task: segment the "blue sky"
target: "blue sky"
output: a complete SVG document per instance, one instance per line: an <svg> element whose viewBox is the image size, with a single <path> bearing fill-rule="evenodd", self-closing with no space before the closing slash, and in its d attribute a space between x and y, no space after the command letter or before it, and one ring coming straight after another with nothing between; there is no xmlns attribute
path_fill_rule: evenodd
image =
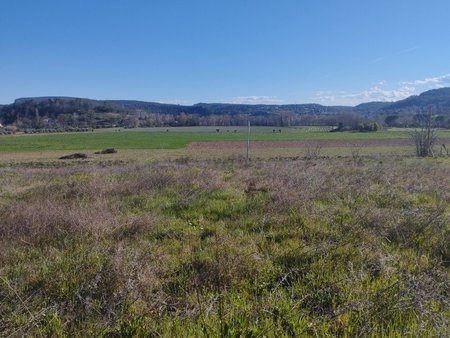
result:
<svg viewBox="0 0 450 338"><path fill-rule="evenodd" d="M374 100L397 100L429 89L450 86L450 1L446 0L366 0L320 0L312 1L290 0L146 0L1 0L0 8L0 103L9 103L19 97L61 95L105 99L133 99L184 104L203 102L264 103L291 103L354 104Z"/></svg>

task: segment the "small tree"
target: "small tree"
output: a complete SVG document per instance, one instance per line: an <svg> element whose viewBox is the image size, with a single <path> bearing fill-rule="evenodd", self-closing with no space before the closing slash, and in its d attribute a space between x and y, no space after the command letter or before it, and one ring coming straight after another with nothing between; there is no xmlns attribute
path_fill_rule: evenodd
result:
<svg viewBox="0 0 450 338"><path fill-rule="evenodd" d="M432 110L430 109L427 114L422 117L421 125L420 129L415 129L411 134L411 136L414 141L416 148L416 156L423 157L434 156L433 151L433 146L436 142L436 133L433 127L433 123Z"/></svg>

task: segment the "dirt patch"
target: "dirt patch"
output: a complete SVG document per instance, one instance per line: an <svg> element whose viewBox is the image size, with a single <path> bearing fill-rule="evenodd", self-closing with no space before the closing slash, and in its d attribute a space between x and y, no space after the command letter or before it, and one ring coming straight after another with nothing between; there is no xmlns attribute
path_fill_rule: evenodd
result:
<svg viewBox="0 0 450 338"><path fill-rule="evenodd" d="M66 155L58 158L62 160L71 159L86 159L87 157L87 155L82 153L75 153L74 154Z"/></svg>
<svg viewBox="0 0 450 338"><path fill-rule="evenodd" d="M413 146L412 140L408 139L381 139L377 140L311 140L277 141L251 141L251 148L303 148L320 146L323 147L352 147L356 146L361 147L383 147L390 146L394 147L399 146ZM219 141L217 142L193 142L188 145L187 148L196 150L201 149L238 149L245 148L245 141Z"/></svg>
<svg viewBox="0 0 450 338"><path fill-rule="evenodd" d="M109 148L107 149L103 149L105 150L95 152L95 154L110 154L117 153L117 150L113 148Z"/></svg>

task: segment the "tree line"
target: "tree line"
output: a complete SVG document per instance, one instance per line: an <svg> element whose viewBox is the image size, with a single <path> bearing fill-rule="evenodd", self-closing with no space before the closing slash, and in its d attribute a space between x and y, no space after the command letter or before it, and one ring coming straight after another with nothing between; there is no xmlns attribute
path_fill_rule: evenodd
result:
<svg viewBox="0 0 450 338"><path fill-rule="evenodd" d="M12 126L19 130L40 129L97 128L122 127L126 128L147 127L204 126L245 126L249 120L255 126L289 127L294 126L335 126L342 130L376 131L382 126L395 127L414 127L419 126L422 117L420 113L405 115L398 115L394 114L386 115L369 116L341 107L326 107L318 105L254 106L247 105L201 104L190 106L169 105L134 101L102 101L72 98L42 98L40 99L21 99L12 104L0 107L0 124ZM444 128L450 128L450 119L448 115L441 114L435 117L436 126Z"/></svg>

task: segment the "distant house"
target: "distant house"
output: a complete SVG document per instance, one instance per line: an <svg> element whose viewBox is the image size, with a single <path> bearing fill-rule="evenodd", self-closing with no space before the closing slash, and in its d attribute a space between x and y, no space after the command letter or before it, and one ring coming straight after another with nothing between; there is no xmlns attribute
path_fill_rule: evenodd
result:
<svg viewBox="0 0 450 338"><path fill-rule="evenodd" d="M51 118L44 118L43 120L42 118L42 123L47 126L51 126L55 125L55 120Z"/></svg>

